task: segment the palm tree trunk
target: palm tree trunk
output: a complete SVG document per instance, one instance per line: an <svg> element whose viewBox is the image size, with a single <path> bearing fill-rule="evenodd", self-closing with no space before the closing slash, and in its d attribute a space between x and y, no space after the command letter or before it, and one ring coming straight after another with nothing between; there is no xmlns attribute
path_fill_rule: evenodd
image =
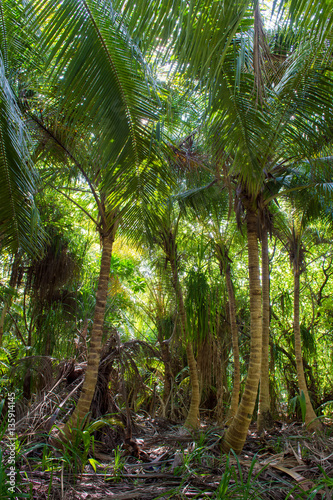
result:
<svg viewBox="0 0 333 500"><path fill-rule="evenodd" d="M197 365L194 354L192 342L188 339L186 345L186 350L187 358L189 369L191 385L191 397L190 406L186 420L184 426L190 429L198 429L200 422L199 417L200 395L199 379L198 374Z"/></svg>
<svg viewBox="0 0 333 500"><path fill-rule="evenodd" d="M251 420L257 396L261 367L262 345L262 320L261 297L261 291L259 267L259 257L257 233L257 216L255 211L249 209L247 213L248 260L249 276L250 312L250 327L251 335L250 356L247 379L244 392L239 406L230 426L227 430L223 438L222 445L222 451L227 452L232 448L236 453L240 453L244 445Z"/></svg>
<svg viewBox="0 0 333 500"><path fill-rule="evenodd" d="M233 385L231 401L230 408L228 414L228 419L233 418L236 414L239 402L240 386L240 366L239 355L238 332L236 320L236 307L234 291L232 282L231 277L230 266L228 263L225 268L225 275L228 295L229 309L230 322L231 328L232 346L234 362Z"/></svg>
<svg viewBox="0 0 333 500"><path fill-rule="evenodd" d="M269 372L269 341L270 319L270 309L269 270L268 236L267 230L264 228L262 236L262 317L262 359L260 381L259 399L258 418L257 427L259 432L261 432L272 427L272 418L270 410Z"/></svg>
<svg viewBox="0 0 333 500"><path fill-rule="evenodd" d="M191 387L191 399L190 406L184 426L188 428L195 429L199 428L199 416L200 396L199 379L196 361L194 355L192 342L190 341L187 329L186 313L181 285L179 284L178 271L176 261L176 257L171 250L168 256L169 258L172 274L173 287L175 291L178 304L180 321L183 338L186 343L186 351L190 377ZM175 243L172 247L175 248Z"/></svg>
<svg viewBox="0 0 333 500"><path fill-rule="evenodd" d="M163 330L161 326L161 320L157 318L158 343L159 341L161 351L161 355L164 366L164 375L163 398L163 402L167 405L170 399L172 387L173 376L171 366L171 358L169 346L169 342L165 342ZM166 417L167 408L166 407L162 410L164 411L163 417Z"/></svg>
<svg viewBox="0 0 333 500"><path fill-rule="evenodd" d="M110 269L112 253L112 249L116 231L116 224L114 223L109 233L103 237L102 248L101 264L98 285L96 295L96 301L93 324L90 341L88 360L83 386L78 403L74 412L67 423L64 430L66 437L71 436L71 429L80 427L89 414L91 404L94 394L96 385L102 345L102 341L105 311L107 298Z"/></svg>
<svg viewBox="0 0 333 500"><path fill-rule="evenodd" d="M227 380L227 367L229 356L229 347L226 342L222 342L220 346L221 350L221 363L218 375L216 379L216 397L217 401L216 406L216 414L215 412L217 423L222 426L225 425L225 416L226 418L225 409L226 405L230 400L230 393L227 388L228 385Z"/></svg>
<svg viewBox="0 0 333 500"><path fill-rule="evenodd" d="M310 431L319 430L322 428L320 421L318 420L311 403L306 383L303 364L301 340L300 325L300 271L297 265L294 263L294 322L293 326L294 332L295 352L298 383L300 394L304 394L306 406L305 424Z"/></svg>

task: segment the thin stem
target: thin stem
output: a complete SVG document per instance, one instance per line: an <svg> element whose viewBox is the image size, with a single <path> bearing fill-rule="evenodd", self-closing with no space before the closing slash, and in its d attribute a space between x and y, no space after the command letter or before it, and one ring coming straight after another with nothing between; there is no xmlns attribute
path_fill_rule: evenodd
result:
<svg viewBox="0 0 333 500"><path fill-rule="evenodd" d="M107 223L104 212L102 204L95 190L89 177L81 165L76 159L73 155L51 131L34 115L29 114L30 118L36 122L40 128L50 136L54 141L57 144L62 148L69 158L73 161L75 165L80 171L87 182L94 197L96 202L101 219L105 228L107 227Z"/></svg>
<svg viewBox="0 0 333 500"><path fill-rule="evenodd" d="M98 229L100 229L101 224L100 224L79 204L73 199L62 191L49 183L45 183L61 194L72 203L78 207L79 209L85 213L85 215L91 219Z"/></svg>

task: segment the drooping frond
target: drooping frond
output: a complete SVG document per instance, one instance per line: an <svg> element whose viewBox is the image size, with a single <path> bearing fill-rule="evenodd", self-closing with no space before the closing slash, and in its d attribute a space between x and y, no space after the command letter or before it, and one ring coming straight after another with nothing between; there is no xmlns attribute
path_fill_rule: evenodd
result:
<svg viewBox="0 0 333 500"><path fill-rule="evenodd" d="M15 97L11 89L6 76L4 59L0 56L0 176L1 180L0 187L0 245L9 248L14 252L21 248L31 254L41 251L43 237L38 223L39 217L34 201L34 196L36 188L36 175L31 167L28 146L28 135L22 119L20 111L15 101Z"/></svg>
<svg viewBox="0 0 333 500"><path fill-rule="evenodd" d="M158 103L149 91L142 57L138 48L128 35L124 27L114 15L111 3L101 2L94 0L85 1L67 0L60 2L35 0L33 13L41 30L41 48L45 50L48 60L47 78L50 82L46 90L55 103L61 115L66 118L68 124L73 130L84 127L89 130L95 143L94 159L104 166L117 163L121 165L128 164L136 165L151 155L152 131L151 122L156 120Z"/></svg>
<svg viewBox="0 0 333 500"><path fill-rule="evenodd" d="M248 192L254 194L258 192L264 175L263 171L264 145L267 140L263 132L271 129L266 115L263 110L257 107L255 103L254 82L252 75L244 75L237 90L234 81L229 75L225 74L221 82L215 98L214 107L217 111L212 115L210 133L213 150L216 155L220 154L224 162L228 157L230 166L229 171L235 175L239 175L241 183L245 186Z"/></svg>
<svg viewBox="0 0 333 500"><path fill-rule="evenodd" d="M223 1L213 2L209 0L192 0L188 1L182 0L165 1L148 0L128 0L124 1L116 0L115 5L122 8L123 15L132 33L141 40L142 46L146 49L153 47L153 58L160 56L163 60L171 54L177 60L176 65L186 69L187 73L195 77L199 76L206 81L213 82L221 70L227 50L235 34L253 23L253 2L249 0Z"/></svg>
<svg viewBox="0 0 333 500"><path fill-rule="evenodd" d="M315 50L311 44L304 43L283 60L283 72L275 72L272 84L266 83L265 94L259 106L254 90L254 70L244 64L243 70L238 78L238 66L241 56L233 57L231 53L223 76L216 87L212 102L212 113L210 123L210 138L214 154L223 158L228 158L230 166L229 171L243 196L243 201L248 202L244 197L254 200L266 185L267 199L273 200L282 185L282 178L291 164L306 159L317 158L324 146L332 141L333 135L332 109L331 105L332 85L331 77L321 60L322 53Z"/></svg>
<svg viewBox="0 0 333 500"><path fill-rule="evenodd" d="M299 33L303 33L304 38L308 39L309 37L314 40L317 47L318 48L328 40L332 35L333 22L332 9L332 2L329 0L324 2L320 1L306 0L293 0L290 2L275 0L273 1L274 10L280 21L280 23L285 23L297 29Z"/></svg>

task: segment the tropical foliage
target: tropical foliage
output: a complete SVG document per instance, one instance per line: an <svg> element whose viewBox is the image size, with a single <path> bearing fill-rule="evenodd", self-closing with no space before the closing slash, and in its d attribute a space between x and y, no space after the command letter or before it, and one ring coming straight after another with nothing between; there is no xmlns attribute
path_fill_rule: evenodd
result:
<svg viewBox="0 0 333 500"><path fill-rule="evenodd" d="M270 432L276 420L303 420L307 432L323 432L333 406L332 365L332 155L333 133L332 25L331 2L276 1L270 6L248 1L185 1L80 0L12 2L0 1L0 339L1 383L4 394L14 392L20 409L19 431L23 436L31 425L51 434L51 446L79 451L74 476L89 463L95 468L94 443L100 439L113 451L122 441L136 457L142 457L133 436L133 418L141 412L181 423L188 432L197 431L202 422L218 422L221 453L242 453L251 423L257 422L258 435ZM226 494L229 459L219 487ZM36 417L42 401L47 401L42 422ZM49 465L53 451L44 448L43 463ZM2 406L3 422L9 404Z"/></svg>

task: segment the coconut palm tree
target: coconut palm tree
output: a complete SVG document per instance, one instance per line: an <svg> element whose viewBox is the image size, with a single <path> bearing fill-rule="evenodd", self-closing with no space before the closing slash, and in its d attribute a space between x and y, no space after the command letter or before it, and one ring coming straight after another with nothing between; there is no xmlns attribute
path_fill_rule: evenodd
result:
<svg viewBox="0 0 333 500"><path fill-rule="evenodd" d="M212 143L220 162L226 161L232 180L228 182L235 188L236 212L239 219L245 217L247 225L249 268L249 285L251 316L251 357L245 391L236 415L224 438L224 449L232 448L238 452L242 448L255 403L260 374L262 383L268 382L268 366L263 372L261 367L262 349L262 294L259 276L258 238L263 234L262 241L264 245L263 255L266 259L263 269L266 273L265 283L267 283L267 248L265 234L269 229L271 205L282 192L283 177L292 165L296 167L294 160L319 154L322 143L332 137L331 125L332 115L327 109L332 82L329 74L323 71L321 55L309 44L305 43L290 53L277 65L273 54L269 55L267 42L263 41L248 52L249 59L240 60L221 75L219 92L215 94L213 104L214 114L212 120ZM265 74L258 75L259 69L253 64L258 58L265 62ZM265 328L268 329L268 290L267 286L263 305L266 312ZM265 337L264 352L268 352L268 331ZM328 112L327 120L323 121L323 109ZM238 71L242 63L244 68L244 73ZM266 413L268 405L260 413Z"/></svg>
<svg viewBox="0 0 333 500"><path fill-rule="evenodd" d="M305 414L305 424L309 430L320 430L322 427L313 408L310 398L306 382L303 361L300 320L300 281L302 273L305 271L305 264L306 240L312 239L314 236L309 226L308 211L305 207L304 211L294 206L289 209L287 213L281 214L277 221L276 226L277 234L288 251L293 274L293 322L294 344L296 365L297 377L300 395L304 395L306 409Z"/></svg>
<svg viewBox="0 0 333 500"><path fill-rule="evenodd" d="M332 199L331 176L331 157L322 156L313 160L302 162L296 174L292 171L286 180L286 184L291 190L286 201L285 210L280 212L276 218L274 231L288 251L293 274L293 327L295 356L298 384L300 395L304 397L306 410L305 415L305 424L309 430L321 430L322 426L313 408L306 383L303 360L300 321L300 283L302 274L306 271L306 252L308 245L318 242L318 232L313 230L311 223L319 219L325 221L330 225L332 221ZM302 183L304 188L300 190Z"/></svg>
<svg viewBox="0 0 333 500"><path fill-rule="evenodd" d="M155 181L160 179L157 175L150 175L148 166L141 166L141 171L128 173L126 182L124 173L120 188L115 183L111 184L112 188L107 189L105 183L101 188L100 177L95 178L96 174L100 175L99 165L94 165L96 170L91 170L88 154L85 162L79 163L75 156L78 152L82 159L83 154L80 150L81 143L77 144L72 142L71 149L62 143L61 130L62 124L57 121L52 123L53 129L44 123L39 122L37 118L31 115L38 127L43 147L40 151L39 160L46 159L52 160L54 154L58 160L43 172L43 177L49 187L51 178L53 187L59 194L64 196L83 212L95 225L100 237L102 251L99 277L96 294L96 301L90 340L88 362L84 384L78 404L65 430L65 435L69 436L72 428L82 424L87 417L94 394L101 351L105 310L107 301L111 259L113 246L119 224L129 228L133 225L138 225L149 202L149 198L156 188ZM84 203L73 197L75 190L77 171L83 176L85 189L90 191L89 199L90 207L95 203L95 209L88 211ZM71 182L71 175L67 175L68 186L56 187L61 179L65 185L64 178L68 172L68 161L73 178ZM105 175L117 175L119 169L112 164ZM78 189L82 192L82 180L81 185ZM141 189L135 189L141 183ZM62 152L62 162L59 161Z"/></svg>
<svg viewBox="0 0 333 500"><path fill-rule="evenodd" d="M262 253L261 262L262 292L262 357L260 381L259 395L258 416L257 426L259 432L267 429L272 426L272 421L269 386L269 350L270 328L270 279L269 258L268 235L267 227L264 227L261 234L261 249Z"/></svg>
<svg viewBox="0 0 333 500"><path fill-rule="evenodd" d="M251 351L248 375L243 397L235 417L224 437L224 450L233 449L239 453L244 443L254 407L261 370L262 346L262 303L259 267L258 239L262 233L268 231L270 218L269 207L274 201L281 190L283 177L292 166L296 167L295 160L319 153L323 143L332 136L331 122L332 115L328 104L332 86L330 75L324 71L318 52L309 44L304 44L296 51L292 51L280 63L269 66L269 59L267 65L270 70L265 76L261 75L259 79L254 67L251 73L252 62L257 58L250 49L241 60L244 53L240 50L238 59L233 63L233 55L225 60L226 70L220 75L212 100L211 141L217 164L222 165L219 174L226 179L226 185L234 189L236 214L239 220L245 219L247 227L251 321ZM263 42L263 48L256 48L263 60L269 58L268 45ZM268 372L261 374L262 380L268 380ZM323 109L327 115L323 121ZM266 347L270 336L266 335ZM265 298L265 307L267 312L267 298ZM244 72L239 71L240 66L244 68Z"/></svg>
<svg viewBox="0 0 333 500"><path fill-rule="evenodd" d="M193 184L201 183L198 179L198 175L194 176L190 174L187 180L191 189L180 197L181 201L193 210L205 234L208 227L210 233L205 235L212 247L222 276L224 276L227 290L228 304L231 338L233 357L233 383L230 407L228 413L228 422L232 419L236 413L239 404L240 386L240 366L239 351L238 330L236 318L236 302L232 277L232 268L231 270L232 259L230 258L231 246L236 236L240 236L237 230L236 223L228 218L228 194L222 190L220 186L215 184L207 184L205 189L193 190ZM221 423L225 421L225 416L222 408L218 408L218 419ZM207 179L207 165L201 174L200 180ZM200 167L200 162L196 166L197 174ZM222 400L217 403L222 404Z"/></svg>
<svg viewBox="0 0 333 500"><path fill-rule="evenodd" d="M30 156L32 148L31 139L23 118L22 111L19 106L20 76L24 71L26 58L31 54L31 44L32 37L24 22L21 12L21 7L15 2L6 2L1 5L0 16L1 25L0 34L0 95L0 175L1 179L0 188L0 250L8 250L13 254L20 252L26 252L33 256L42 251L43 241L43 235L39 221L39 217L34 198L38 182L37 172L33 167Z"/></svg>
<svg viewBox="0 0 333 500"><path fill-rule="evenodd" d="M40 221L39 214L35 201L35 196L39 183L38 175L31 160L31 154L33 146L29 131L25 124L19 97L22 90L20 83L20 77L24 71L27 59L32 53L31 46L32 36L23 20L21 7L15 2L6 2L1 5L0 14L0 71L1 75L0 82L0 190L0 252L10 252L13 256L12 272L9 281L9 291L4 297L3 306L0 317L0 347L2 343L6 316L9 311L17 282L19 266L24 254L32 258L42 253L45 241L45 236Z"/></svg>
<svg viewBox="0 0 333 500"><path fill-rule="evenodd" d="M145 222L146 227L144 237L151 244L157 245L163 252L167 261L170 266L172 286L175 294L180 327L182 335L182 339L185 343L186 352L190 376L191 390L191 395L190 406L184 426L190 429L197 429L200 423L199 418L200 392L198 370L193 347L192 336L188 328L188 322L183 289L179 276L179 262L180 258L177 246L177 238L181 213L176 211L175 206L175 201L170 198L163 204L165 213L158 213L157 207L153 204L150 212L147 216Z"/></svg>
<svg viewBox="0 0 333 500"><path fill-rule="evenodd" d="M80 207L95 225L99 233L102 247L101 264L96 295L96 301L86 374L80 398L74 413L65 429L65 434L69 437L72 426L81 425L88 413L95 389L102 342L103 327L113 243L120 220L130 227L143 219L143 214L157 188L162 191L170 180L158 161L153 125L157 118L158 103L153 87L148 84L150 76L139 49L127 32L120 15L113 10L112 5L95 1L81 2L66 0L62 2L32 2L31 23L39 28L39 49L45 52L45 81L40 84L44 101L42 110L34 98L27 103L26 113L35 129L40 145L36 152L36 159L48 162L44 178L68 199ZM75 183L81 183L90 193L90 198L95 205L95 209L85 207L72 197L70 190L58 188L64 185L64 177L68 179L69 187L75 188Z"/></svg>

